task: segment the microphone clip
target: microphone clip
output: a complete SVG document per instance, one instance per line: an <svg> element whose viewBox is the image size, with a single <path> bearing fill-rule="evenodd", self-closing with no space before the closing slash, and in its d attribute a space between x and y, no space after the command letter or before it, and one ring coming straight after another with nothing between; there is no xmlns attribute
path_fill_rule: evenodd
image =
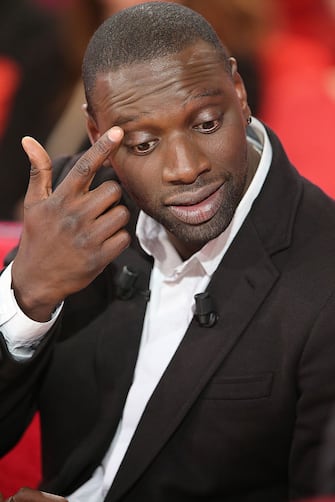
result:
<svg viewBox="0 0 335 502"><path fill-rule="evenodd" d="M218 315L215 309L213 301L211 297L208 292L205 292L194 295L195 303L195 317L201 327L211 327L215 325L218 319Z"/></svg>
<svg viewBox="0 0 335 502"><path fill-rule="evenodd" d="M126 264L122 270L119 276L117 283L117 289L116 294L119 299L123 300L127 300L131 299L134 295L136 290L135 286L138 278L138 273L130 268Z"/></svg>
<svg viewBox="0 0 335 502"><path fill-rule="evenodd" d="M118 299L125 300L130 300L138 293L145 297L146 301L149 301L150 297L150 290L141 290L138 286L139 273L133 269L126 265L122 269L122 270L118 278L117 283L116 295Z"/></svg>

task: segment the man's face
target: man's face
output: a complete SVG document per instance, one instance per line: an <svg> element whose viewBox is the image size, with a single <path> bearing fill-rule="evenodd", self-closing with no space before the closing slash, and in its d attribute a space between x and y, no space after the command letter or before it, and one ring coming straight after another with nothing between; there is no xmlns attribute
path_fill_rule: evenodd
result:
<svg viewBox="0 0 335 502"><path fill-rule="evenodd" d="M118 125L124 130L124 138L121 146L112 161L118 176L128 193L142 210L164 225L173 244L183 258L190 256L210 240L218 236L229 224L250 179L245 131L246 121L250 111L246 101L244 87L234 65L232 78L227 72L216 51L206 43L201 41L178 53L148 62L138 63L98 77L93 97L95 120L90 119L88 125L91 137L94 141L111 126Z"/></svg>

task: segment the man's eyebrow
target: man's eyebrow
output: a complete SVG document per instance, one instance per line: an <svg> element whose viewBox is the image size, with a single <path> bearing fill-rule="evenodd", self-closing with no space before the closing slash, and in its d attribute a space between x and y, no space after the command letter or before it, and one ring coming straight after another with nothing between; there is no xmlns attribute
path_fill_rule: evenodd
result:
<svg viewBox="0 0 335 502"><path fill-rule="evenodd" d="M116 117L116 119L114 121L114 125L121 126L127 123L134 122L138 121L139 120L144 116L148 115L148 112L141 112L141 113L134 115L123 115Z"/></svg>
<svg viewBox="0 0 335 502"><path fill-rule="evenodd" d="M225 95L222 89L218 88L215 89L203 89L199 92L197 94L193 94L190 96L190 100L203 98L204 97L212 97Z"/></svg>

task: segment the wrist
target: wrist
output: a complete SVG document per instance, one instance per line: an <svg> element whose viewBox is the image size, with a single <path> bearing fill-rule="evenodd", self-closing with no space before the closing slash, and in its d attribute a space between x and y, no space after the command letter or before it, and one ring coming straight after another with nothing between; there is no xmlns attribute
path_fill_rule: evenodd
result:
<svg viewBox="0 0 335 502"><path fill-rule="evenodd" d="M38 285L36 281L26 279L19 275L15 267L15 260L12 269L12 282L11 287L16 301L19 307L26 316L35 321L40 322L46 322L50 320L54 311L61 302L61 299L55 298L47 291L43 285Z"/></svg>

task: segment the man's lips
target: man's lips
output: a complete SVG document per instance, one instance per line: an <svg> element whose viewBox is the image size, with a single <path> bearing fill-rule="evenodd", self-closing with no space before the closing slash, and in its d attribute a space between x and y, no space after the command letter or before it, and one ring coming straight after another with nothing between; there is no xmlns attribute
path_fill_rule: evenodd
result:
<svg viewBox="0 0 335 502"><path fill-rule="evenodd" d="M166 204L170 212L182 222L193 225L197 225L205 222L211 219L217 212L223 203L224 199L224 190L225 184L221 184L219 187L207 186L200 189L195 192L187 192L169 199Z"/></svg>

